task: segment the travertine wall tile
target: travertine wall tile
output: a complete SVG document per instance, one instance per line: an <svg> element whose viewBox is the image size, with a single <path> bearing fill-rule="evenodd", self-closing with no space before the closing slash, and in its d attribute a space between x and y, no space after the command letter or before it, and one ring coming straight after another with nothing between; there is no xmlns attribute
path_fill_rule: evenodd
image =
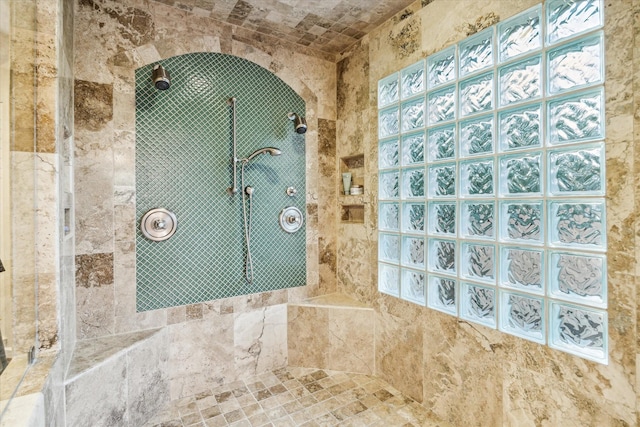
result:
<svg viewBox="0 0 640 427"><path fill-rule="evenodd" d="M288 328L287 332L288 346L288 360L290 366L305 367L315 367L319 368L328 366L329 362L329 355L328 351L330 344L330 338L328 328L318 327L316 325L328 325L329 317L328 310L323 308L293 305L288 305Z"/></svg>
<svg viewBox="0 0 640 427"><path fill-rule="evenodd" d="M275 368L285 367L287 363L287 308L285 304L267 306L259 310L241 312L234 315L234 332L235 368L240 378L244 378L266 372Z"/></svg>
<svg viewBox="0 0 640 427"><path fill-rule="evenodd" d="M332 370L338 370L372 375L375 371L374 329L375 321L374 311L370 309L353 309L340 307L342 308L328 308L328 323L327 327L329 332L328 368Z"/></svg>
<svg viewBox="0 0 640 427"><path fill-rule="evenodd" d="M418 324L383 312L376 312L375 325L375 358L376 374L418 402L423 402L423 379L422 372L424 364L422 351L423 343L423 334Z"/></svg>
<svg viewBox="0 0 640 427"><path fill-rule="evenodd" d="M640 52L637 36L639 1L605 2L606 79L607 175L609 366L604 366L444 315L376 292L376 273L368 281L356 266L375 266L377 257L376 202L365 208L368 216L358 232L338 232L339 290L365 301L370 299L377 312L376 334L377 356L376 372L406 393L413 384L423 381L424 406L455 425L593 425L636 425L636 375L638 302L635 289L638 271L637 190L637 156L633 145L640 135L638 91L640 78L633 78L629 64L633 64L635 76L639 76ZM337 146L346 150L357 149L365 154L365 190L377 188L377 136L376 127L377 81L484 28L537 4L537 0L472 2L464 0L456 2L437 0L426 4L424 8L388 21L350 50L338 67L338 91ZM424 364L411 374L397 374L389 364L382 363L383 355L394 353L394 334L388 332L408 322L424 339L423 348L405 350ZM362 80L368 83L367 103L356 102ZM358 76L349 70L362 63L366 60L370 66ZM362 123L357 134L348 128L349 123ZM342 267L342 257L345 253L350 255L349 264Z"/></svg>

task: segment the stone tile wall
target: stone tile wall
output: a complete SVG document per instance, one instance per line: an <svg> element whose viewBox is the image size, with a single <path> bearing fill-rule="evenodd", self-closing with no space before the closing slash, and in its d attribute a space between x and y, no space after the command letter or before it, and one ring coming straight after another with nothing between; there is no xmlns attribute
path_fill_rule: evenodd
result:
<svg viewBox="0 0 640 427"><path fill-rule="evenodd" d="M335 63L295 51L269 39L214 20L192 11L177 9L163 2L141 1L82 0L75 3L75 103L76 273L77 338L82 340L164 326L168 327L171 345L170 360L171 398L190 395L211 386L286 365L286 302L335 291L335 187L329 182L335 170ZM135 311L135 130L135 101L134 72L136 68L171 56L202 51L231 54L254 62L270 70L293 88L306 102L309 129L305 136L307 163L307 286L141 313Z"/></svg>
<svg viewBox="0 0 640 427"><path fill-rule="evenodd" d="M432 411L435 415L456 425L474 426L497 425L637 425L637 348L638 299L636 294L638 271L637 231L638 191L637 155L633 148L640 135L640 112L638 100L640 57L638 43L640 4L637 0L605 2L607 169L607 187L609 319L609 366L604 366L516 338L381 294L376 291L377 223L376 197L377 189L377 131L376 127L377 81L488 26L537 4L537 0L499 1L436 0L427 4L416 2L412 12L398 15L367 36L338 63L337 157L365 153L365 201L373 201L365 206L365 224L340 224L337 245L338 289L376 308L376 373Z"/></svg>

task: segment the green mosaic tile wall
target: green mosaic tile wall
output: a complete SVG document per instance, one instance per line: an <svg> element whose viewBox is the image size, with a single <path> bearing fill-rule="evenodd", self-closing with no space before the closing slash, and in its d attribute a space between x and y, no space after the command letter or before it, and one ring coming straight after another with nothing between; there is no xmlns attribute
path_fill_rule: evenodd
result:
<svg viewBox="0 0 640 427"><path fill-rule="evenodd" d="M136 70L136 214L137 222L150 209L163 207L177 214L178 227L174 237L162 242L148 241L137 228L136 246L137 310L143 311L188 304L252 293L305 285L306 275L305 228L291 235L279 229L279 214L285 206L295 206L305 213L305 154L304 135L296 134L286 114L291 111L304 115L305 102L285 83L267 70L246 60L228 55L212 53L195 53L170 58L160 62L171 74L171 88L165 91L154 89L151 80L152 64ZM254 187L251 243L254 271L254 283L248 284L244 278L245 247L242 214L242 197L240 193L232 197L225 192L232 182L232 111L226 101L232 97L237 97L237 156L242 159L261 147L272 146L280 148L283 154L277 157L261 154L245 168L245 184ZM289 185L299 190L294 198L284 192ZM238 187L240 187L240 168L238 164Z"/></svg>

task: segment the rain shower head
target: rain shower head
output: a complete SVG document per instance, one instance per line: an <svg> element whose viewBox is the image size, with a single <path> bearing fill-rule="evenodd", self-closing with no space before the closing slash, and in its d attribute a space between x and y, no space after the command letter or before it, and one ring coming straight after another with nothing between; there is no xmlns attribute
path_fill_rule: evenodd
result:
<svg viewBox="0 0 640 427"><path fill-rule="evenodd" d="M271 155L272 156L278 156L282 154L281 150L277 148L273 147L266 147L259 149L254 152L245 159L243 161L247 163L257 156L261 154L267 153Z"/></svg>
<svg viewBox="0 0 640 427"><path fill-rule="evenodd" d="M158 64L154 66L152 74L152 79L155 87L159 90L167 90L170 86L170 76L168 71L164 69L162 65Z"/></svg>
<svg viewBox="0 0 640 427"><path fill-rule="evenodd" d="M288 113L288 118L292 121L294 122L294 126L296 133L300 134L304 134L307 130L307 126L305 118L298 115L295 113L292 112Z"/></svg>

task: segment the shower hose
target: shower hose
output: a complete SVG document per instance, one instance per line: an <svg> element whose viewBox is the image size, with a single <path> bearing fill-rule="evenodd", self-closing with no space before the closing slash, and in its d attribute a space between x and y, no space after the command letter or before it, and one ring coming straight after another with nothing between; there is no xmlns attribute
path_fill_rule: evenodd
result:
<svg viewBox="0 0 640 427"><path fill-rule="evenodd" d="M245 268L245 279L251 285L253 281L253 269L251 251L250 243L251 233L251 220L252 200L253 188L249 186L245 187L244 180L244 168L248 162L246 159L242 161L241 170L241 181L242 201L245 238L246 247ZM246 205L246 198L248 198L249 205L247 209Z"/></svg>

